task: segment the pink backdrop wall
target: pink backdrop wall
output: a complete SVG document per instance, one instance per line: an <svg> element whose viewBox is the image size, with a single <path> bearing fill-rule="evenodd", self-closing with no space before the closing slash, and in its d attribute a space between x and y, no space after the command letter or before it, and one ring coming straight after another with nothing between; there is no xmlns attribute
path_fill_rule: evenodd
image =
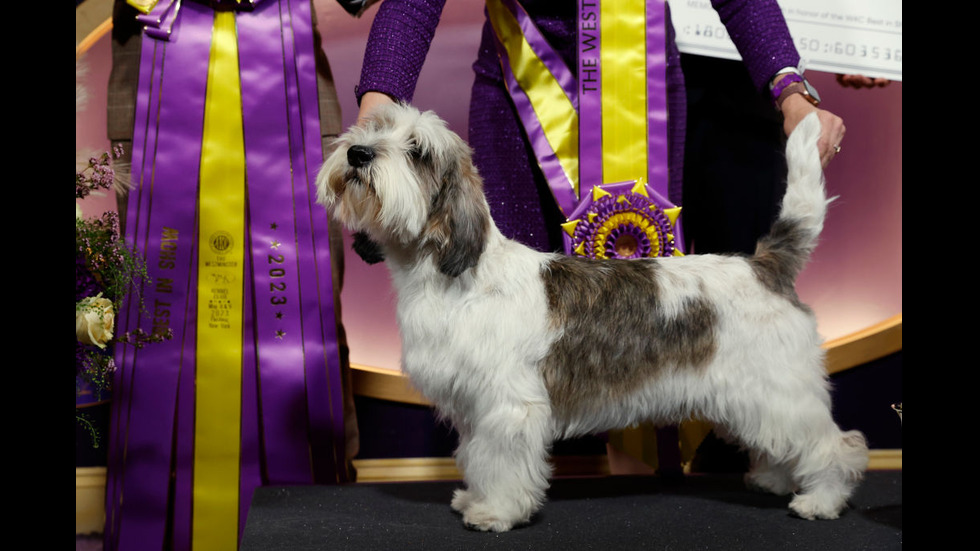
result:
<svg viewBox="0 0 980 551"><path fill-rule="evenodd" d="M902 312L902 82L894 82L886 88L859 90L841 88L831 74L808 71L808 77L820 91L826 107L844 118L848 132L841 153L826 170L829 193L840 197L831 207L820 246L798 282L798 293L816 312L821 333L827 340L848 335ZM414 103L420 108L436 110L463 138L467 138L468 98L483 15L483 0L452 0L447 6L420 79ZM347 270L343 295L343 313L353 363L398 370L400 347L394 316L394 297L384 265L367 266L353 253L347 255ZM340 9L334 0L316 0L317 15L342 105L345 128L355 121L357 109L353 94L375 6L360 19L353 19ZM105 132L105 90L110 62L108 35L96 41L85 56L89 69L85 82L91 96L88 109L76 121L76 149L99 151L107 147ZM87 216L115 208L111 198L93 198L82 204Z"/></svg>

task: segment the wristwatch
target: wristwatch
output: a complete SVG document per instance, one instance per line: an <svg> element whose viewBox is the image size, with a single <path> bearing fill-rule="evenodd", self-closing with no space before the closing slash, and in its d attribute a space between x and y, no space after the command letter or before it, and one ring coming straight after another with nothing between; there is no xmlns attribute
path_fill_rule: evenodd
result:
<svg viewBox="0 0 980 551"><path fill-rule="evenodd" d="M820 97L816 90L802 75L791 73L783 77L772 89L772 97L778 108L780 108L784 100L792 94L800 94L812 104L817 107L820 103Z"/></svg>

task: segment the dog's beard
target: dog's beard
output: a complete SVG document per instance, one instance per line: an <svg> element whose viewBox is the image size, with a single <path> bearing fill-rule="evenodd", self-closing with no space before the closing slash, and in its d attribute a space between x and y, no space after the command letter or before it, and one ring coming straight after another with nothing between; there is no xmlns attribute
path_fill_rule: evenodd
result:
<svg viewBox="0 0 980 551"><path fill-rule="evenodd" d="M386 250L390 248L435 250L442 253L441 266L453 274L471 265L482 251L484 233L489 214L482 196L476 171L469 161L469 149L461 139L445 130L444 123L428 119L421 120L410 112L382 112L366 128L354 127L341 137L318 175L318 202L329 209L330 215L354 233L362 233ZM450 240L448 236L462 234L470 239ZM469 260L456 262L451 259L461 256ZM456 251L452 257L444 254L451 249ZM462 248L457 244L466 242L469 246Z"/></svg>
<svg viewBox="0 0 980 551"><path fill-rule="evenodd" d="M400 158L383 160L379 159L368 166L359 168L348 167L333 177L329 184L332 192L324 201L334 216L350 231L365 233L377 242L393 242L408 243L418 238L428 218L428 208L432 198L426 196L431 185L424 185L415 178L413 173Z"/></svg>
<svg viewBox="0 0 980 551"><path fill-rule="evenodd" d="M374 191L359 175L354 178L346 178L338 184L337 195L338 200L331 205L335 217L349 230L353 232L360 232L369 231L376 226L380 215L380 206Z"/></svg>

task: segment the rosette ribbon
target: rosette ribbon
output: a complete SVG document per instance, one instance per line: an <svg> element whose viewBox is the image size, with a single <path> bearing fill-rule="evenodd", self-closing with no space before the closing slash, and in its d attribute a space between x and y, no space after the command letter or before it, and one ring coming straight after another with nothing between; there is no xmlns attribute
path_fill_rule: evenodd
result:
<svg viewBox="0 0 980 551"><path fill-rule="evenodd" d="M309 0L269 0L259 3L224 2L217 6L178 1L157 3L150 12L161 26L148 25L142 40L132 159L133 182L127 215L126 237L146 257L150 282L126 303L119 331L175 332L171 340L136 349L117 346L108 471L105 539L106 549L170 548L211 550L236 549L254 488L264 484L338 483L348 480L344 446L343 396L326 216L315 204L315 174L322 160L312 18Z"/></svg>
<svg viewBox="0 0 980 551"><path fill-rule="evenodd" d="M663 0L629 0L580 3L578 19L578 59L577 76L551 46L517 0L488 0L487 8L494 34L505 82L536 157L559 208L566 217L566 252L601 258L606 247L580 246L584 229L590 228L591 220L579 224L579 215L588 207L599 207L603 197L610 196L619 211L636 203L635 217L618 216L615 220L642 219L661 227L659 247L643 248L651 256L682 255L680 207L668 201L667 132L665 9ZM619 236L637 231L637 226L621 225L614 233ZM642 201L634 197L624 202L623 192L646 198ZM597 194L591 192L602 185L605 190ZM621 182L633 182L625 191Z"/></svg>
<svg viewBox="0 0 980 551"><path fill-rule="evenodd" d="M582 200L563 225L566 250L578 255L597 259L620 258L626 259L681 255L674 233L681 209L640 181L630 181L600 186L594 186L589 194Z"/></svg>

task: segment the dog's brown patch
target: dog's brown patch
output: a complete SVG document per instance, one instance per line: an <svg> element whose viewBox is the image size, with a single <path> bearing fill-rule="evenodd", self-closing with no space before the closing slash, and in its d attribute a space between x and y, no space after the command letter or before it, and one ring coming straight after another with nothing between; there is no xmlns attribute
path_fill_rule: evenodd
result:
<svg viewBox="0 0 980 551"><path fill-rule="evenodd" d="M801 226L801 224L791 219L780 219L775 222L769 234L759 241L754 255L747 260L755 275L762 285L774 293L785 297L797 307L809 311L809 307L800 301L795 289L796 279L803 268L813 248L813 240Z"/></svg>
<svg viewBox="0 0 980 551"><path fill-rule="evenodd" d="M715 331L717 314L706 299L696 296L685 298L682 310L675 316L666 315L660 304L662 292L658 285L656 276L658 265L656 260L591 260L578 257L561 257L545 265L543 273L552 323L561 333L543 362L542 373L556 417L567 419L621 397L668 370L682 368L696 368L707 365L716 352Z"/></svg>

